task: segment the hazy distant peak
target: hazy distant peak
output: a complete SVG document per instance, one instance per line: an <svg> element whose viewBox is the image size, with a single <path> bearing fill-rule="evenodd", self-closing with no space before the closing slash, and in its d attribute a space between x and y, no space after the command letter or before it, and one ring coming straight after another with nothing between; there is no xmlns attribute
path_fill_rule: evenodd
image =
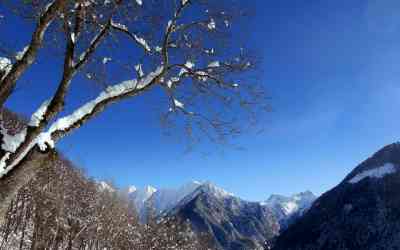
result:
<svg viewBox="0 0 400 250"><path fill-rule="evenodd" d="M128 194L138 191L136 190L138 189L134 186L132 185L128 187Z"/></svg>
<svg viewBox="0 0 400 250"><path fill-rule="evenodd" d="M193 190L202 185L203 183L199 181L191 181L187 183L186 183L177 189L180 190L189 189L193 189Z"/></svg>
<svg viewBox="0 0 400 250"><path fill-rule="evenodd" d="M108 190L107 191L113 192L115 191L113 187L111 185L104 181L101 181L98 183L100 190L104 191Z"/></svg>
<svg viewBox="0 0 400 250"><path fill-rule="evenodd" d="M202 182L194 180L190 182L187 184L196 185L202 185Z"/></svg>
<svg viewBox="0 0 400 250"><path fill-rule="evenodd" d="M288 200L298 200L311 199L315 199L316 197L312 192L307 190L307 191L302 192L298 193L288 196L281 195L275 194L269 195L271 196L267 199L266 203L271 203Z"/></svg>
<svg viewBox="0 0 400 250"><path fill-rule="evenodd" d="M315 200L316 196L310 191L304 191L306 192L301 192L297 194L292 195L291 197L296 200L300 201L301 200Z"/></svg>
<svg viewBox="0 0 400 250"><path fill-rule="evenodd" d="M152 194L156 192L157 190L155 187L149 185L145 186L144 191L144 192L148 194Z"/></svg>

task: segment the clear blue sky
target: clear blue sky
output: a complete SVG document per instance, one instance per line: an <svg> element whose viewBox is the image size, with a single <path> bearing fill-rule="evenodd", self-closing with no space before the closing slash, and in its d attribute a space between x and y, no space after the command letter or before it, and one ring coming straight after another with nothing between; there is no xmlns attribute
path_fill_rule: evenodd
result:
<svg viewBox="0 0 400 250"><path fill-rule="evenodd" d="M400 16L400 2L396 0L379 0L295 1L289 0L269 1L259 0L248 2L255 5L256 15L251 21L250 28L239 35L247 36L264 57L262 78L271 97L270 103L274 110L263 119L265 130L262 134L247 133L234 142L242 146L245 150L224 149L223 153L204 154L211 145L203 144L194 152L185 155L183 145L173 139L162 135L156 111L157 107L154 101L156 97L152 94L115 105L60 143L59 148L78 165L84 167L90 175L100 179L112 179L120 186L133 184L139 187L148 184L158 187L175 187L191 180L209 180L245 199L254 200L264 200L272 193L289 194L310 189L319 195L340 182L350 170L381 147L400 139ZM60 65L48 65L28 74L21 88L8 104L12 109L29 115L44 99L38 93L50 94ZM15 40L15 47L25 44L16 20L16 26L8 29L8 36ZM71 100L72 106L77 103ZM6 35L2 31L1 38Z"/></svg>

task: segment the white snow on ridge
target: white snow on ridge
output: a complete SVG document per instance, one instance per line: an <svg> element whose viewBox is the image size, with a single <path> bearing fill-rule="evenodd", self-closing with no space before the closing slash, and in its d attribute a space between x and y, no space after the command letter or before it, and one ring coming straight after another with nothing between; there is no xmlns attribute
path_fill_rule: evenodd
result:
<svg viewBox="0 0 400 250"><path fill-rule="evenodd" d="M358 174L349 180L348 183L354 184L357 183L363 179L368 177L373 178L381 178L387 175L395 173L397 171L393 163L385 163L383 166L368 170L366 170Z"/></svg>
<svg viewBox="0 0 400 250"><path fill-rule="evenodd" d="M305 191L307 192L302 192L288 197L281 195L272 195L264 202L259 203L263 206L269 207L272 210L279 221L286 220L296 213L303 214L312 204L317 197L310 191Z"/></svg>
<svg viewBox="0 0 400 250"><path fill-rule="evenodd" d="M191 200L195 197L201 192L205 192L218 198L219 199L223 199L227 198L234 197L233 194L226 191L216 186L209 182L204 182L192 181L178 188L173 188L161 189L157 190L149 186L143 189L139 189L131 193L129 193L129 197L134 203L138 212L139 212L141 218L145 218L147 207L147 205L152 205L158 215L159 214L164 213L176 207L179 203L185 204L186 202Z"/></svg>
<svg viewBox="0 0 400 250"><path fill-rule="evenodd" d="M227 191L221 188L216 186L210 182L207 182L202 185L202 186L205 191L207 191L215 196L219 198L233 197L234 195L234 194Z"/></svg>

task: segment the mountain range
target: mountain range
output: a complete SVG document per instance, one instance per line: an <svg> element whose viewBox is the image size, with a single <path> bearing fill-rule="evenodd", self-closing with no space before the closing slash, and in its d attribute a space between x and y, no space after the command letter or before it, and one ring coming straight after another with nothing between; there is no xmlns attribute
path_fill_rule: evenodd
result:
<svg viewBox="0 0 400 250"><path fill-rule="evenodd" d="M356 167L338 185L317 198L314 194L309 191L302 192L291 196L273 195L261 202L246 201L209 182L190 182L177 189L156 189L150 186L140 189L131 186L127 191L128 196L135 204L142 218L146 217L147 209L152 206L159 216L173 216L189 222L196 233L205 233L211 236L215 249L222 250L247 250L262 249L285 250L356 250L360 249L371 250L390 250L400 249L400 197L397 192L400 188L400 143L395 143L384 147Z"/></svg>
<svg viewBox="0 0 400 250"><path fill-rule="evenodd" d="M147 186L143 188L137 188L132 186L125 190L129 198L135 205L141 219L145 221L150 206L155 211L157 215L166 216L174 216L184 220L189 220L195 232L206 233L212 236L214 245L218 249L262 249L266 246L270 247L272 240L298 216L311 206L311 203L317 198L309 191L303 192L289 197L278 195L271 195L266 201L260 202L252 202L244 200L225 190L209 182L203 182L193 181L175 189L157 189L151 186Z"/></svg>

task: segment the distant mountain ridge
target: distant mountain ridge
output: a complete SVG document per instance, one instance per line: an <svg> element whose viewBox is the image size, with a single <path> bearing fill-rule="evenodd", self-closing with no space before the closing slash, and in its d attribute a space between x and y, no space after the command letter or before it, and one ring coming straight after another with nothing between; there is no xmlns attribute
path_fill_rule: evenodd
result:
<svg viewBox="0 0 400 250"><path fill-rule="evenodd" d="M146 217L150 205L154 209L157 214L161 216L174 216L184 220L189 220L194 230L200 233L207 233L213 237L214 244L217 249L231 250L252 249L267 249L272 246L273 239L289 224L301 215L304 211L310 207L315 198L311 192L307 191L287 197L280 195L272 195L266 202L254 202L246 201L223 189L209 182L203 182L193 181L175 189L158 189L148 186L142 189L132 186L127 189L128 196L136 206L143 221Z"/></svg>
<svg viewBox="0 0 400 250"><path fill-rule="evenodd" d="M134 186L130 186L125 191L134 203L138 211L141 211L147 207L152 206L158 214L169 211L179 204L178 203L185 199L190 199L197 195L200 192L204 192L212 194L220 198L227 197L235 195L219 187L208 181L207 182L191 181L177 188L164 188L158 189L149 185L148 185L143 188L138 188ZM303 213L312 203L317 197L310 191L306 191L288 196L273 194L265 201L259 202L261 206L266 206L272 209L274 213L280 221L284 221L296 213ZM108 184L101 182L103 186Z"/></svg>

